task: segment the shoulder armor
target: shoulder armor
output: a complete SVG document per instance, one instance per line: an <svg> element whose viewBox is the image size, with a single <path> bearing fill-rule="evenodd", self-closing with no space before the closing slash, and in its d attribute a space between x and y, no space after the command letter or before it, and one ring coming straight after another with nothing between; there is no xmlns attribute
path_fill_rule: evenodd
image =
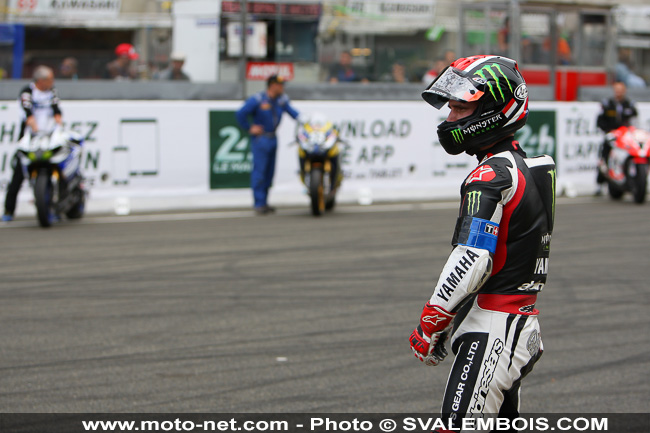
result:
<svg viewBox="0 0 650 433"><path fill-rule="evenodd" d="M501 189L506 188L512 184L512 180L510 170L514 166L513 162L504 154L509 154L509 152L502 152L485 160L468 175L464 182L464 187L476 186Z"/></svg>
<svg viewBox="0 0 650 433"><path fill-rule="evenodd" d="M551 156L547 155L538 156L529 158L524 158L525 164L530 168L541 166L555 166L555 162Z"/></svg>

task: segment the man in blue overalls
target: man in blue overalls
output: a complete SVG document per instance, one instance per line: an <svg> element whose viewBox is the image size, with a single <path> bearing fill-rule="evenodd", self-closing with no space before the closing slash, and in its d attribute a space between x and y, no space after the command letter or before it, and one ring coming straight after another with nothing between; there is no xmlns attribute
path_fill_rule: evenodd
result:
<svg viewBox="0 0 650 433"><path fill-rule="evenodd" d="M295 119L298 119L299 113L289 104L289 99L284 93L284 81L282 77L274 75L267 79L267 89L248 98L243 106L236 114L237 120L242 128L248 131L251 137L251 146L253 157L253 168L251 174L251 187L253 191L255 212L262 216L275 211L275 209L269 206L267 202L268 191L271 185L274 174L277 148L277 138L275 132L285 111ZM252 115L252 125L249 119Z"/></svg>

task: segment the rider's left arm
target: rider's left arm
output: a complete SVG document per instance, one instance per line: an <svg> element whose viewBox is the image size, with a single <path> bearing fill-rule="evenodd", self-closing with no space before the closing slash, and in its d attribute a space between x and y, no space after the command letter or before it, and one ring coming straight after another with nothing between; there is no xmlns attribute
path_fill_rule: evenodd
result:
<svg viewBox="0 0 650 433"><path fill-rule="evenodd" d="M284 110L285 111L294 119L300 121L300 114L291 104L288 97L285 95L283 95L284 100L282 106Z"/></svg>

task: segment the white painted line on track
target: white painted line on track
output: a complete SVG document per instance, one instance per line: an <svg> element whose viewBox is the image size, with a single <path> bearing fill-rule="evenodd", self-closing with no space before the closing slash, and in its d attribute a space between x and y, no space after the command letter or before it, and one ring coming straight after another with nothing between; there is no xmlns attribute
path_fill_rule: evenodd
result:
<svg viewBox="0 0 650 433"><path fill-rule="evenodd" d="M280 208L276 214L258 217L253 210L242 210L230 211L224 210L205 212L187 212L144 214L121 216L89 216L77 221L62 223L69 225L76 224L85 225L154 222L166 222L240 218L270 218L286 216L309 215L309 208L292 208L284 209ZM334 213L348 214L394 212L458 209L458 201L443 202L401 203L387 204L381 204L365 206L355 205L347 205L337 206ZM37 219L22 219L6 223L0 223L0 229L34 227L38 226ZM595 203L595 199L591 197L563 198L557 198L557 205Z"/></svg>

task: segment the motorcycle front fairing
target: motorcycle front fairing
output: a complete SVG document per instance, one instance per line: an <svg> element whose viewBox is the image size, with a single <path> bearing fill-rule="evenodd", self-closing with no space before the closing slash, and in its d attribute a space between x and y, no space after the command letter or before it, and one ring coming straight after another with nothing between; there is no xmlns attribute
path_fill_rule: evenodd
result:
<svg viewBox="0 0 650 433"><path fill-rule="evenodd" d="M648 164L650 157L650 134L646 131L639 129L635 128L631 131L634 140L637 145L634 153L631 153L634 159L634 162L638 164Z"/></svg>
<svg viewBox="0 0 650 433"><path fill-rule="evenodd" d="M79 136L56 129L56 130L48 134L26 134L19 142L18 154L21 159L25 177L29 180L33 189L38 174L44 170L50 178L53 186L53 202L56 203L66 198L72 190L78 187L82 180L80 171L82 154L83 139ZM65 207L65 203L61 203L56 207Z"/></svg>
<svg viewBox="0 0 650 433"><path fill-rule="evenodd" d="M650 156L650 134L642 129L639 129L633 126L623 126L606 135L606 137L613 148L618 148L626 152L628 155L633 157L637 163L647 163Z"/></svg>
<svg viewBox="0 0 650 433"><path fill-rule="evenodd" d="M337 143L338 139L338 135L335 129L331 126L317 130L308 123L300 126L297 136L297 141L300 147L299 153L301 158L308 157L311 159L323 159L327 157L332 157L338 155L338 148Z"/></svg>
<svg viewBox="0 0 650 433"><path fill-rule="evenodd" d="M625 166L626 160L630 157L629 153L625 150L619 147L612 147L609 156L608 172L608 176L611 180L621 184L624 184L626 180Z"/></svg>
<svg viewBox="0 0 650 433"><path fill-rule="evenodd" d="M299 154L301 173L301 177L304 181L304 175L314 166L322 165L327 173L331 172L331 161L338 156L340 152L338 144L338 133L331 123L327 122L326 124L315 127L308 122L298 127L296 139L299 146Z"/></svg>
<svg viewBox="0 0 650 433"><path fill-rule="evenodd" d="M630 126L623 126L607 134L606 138L610 142L611 149L608 160L607 175L611 180L620 184L625 184L626 178L626 168L634 170L633 165L636 164L648 164L650 153L650 136L646 131ZM634 163L630 165L629 160Z"/></svg>

